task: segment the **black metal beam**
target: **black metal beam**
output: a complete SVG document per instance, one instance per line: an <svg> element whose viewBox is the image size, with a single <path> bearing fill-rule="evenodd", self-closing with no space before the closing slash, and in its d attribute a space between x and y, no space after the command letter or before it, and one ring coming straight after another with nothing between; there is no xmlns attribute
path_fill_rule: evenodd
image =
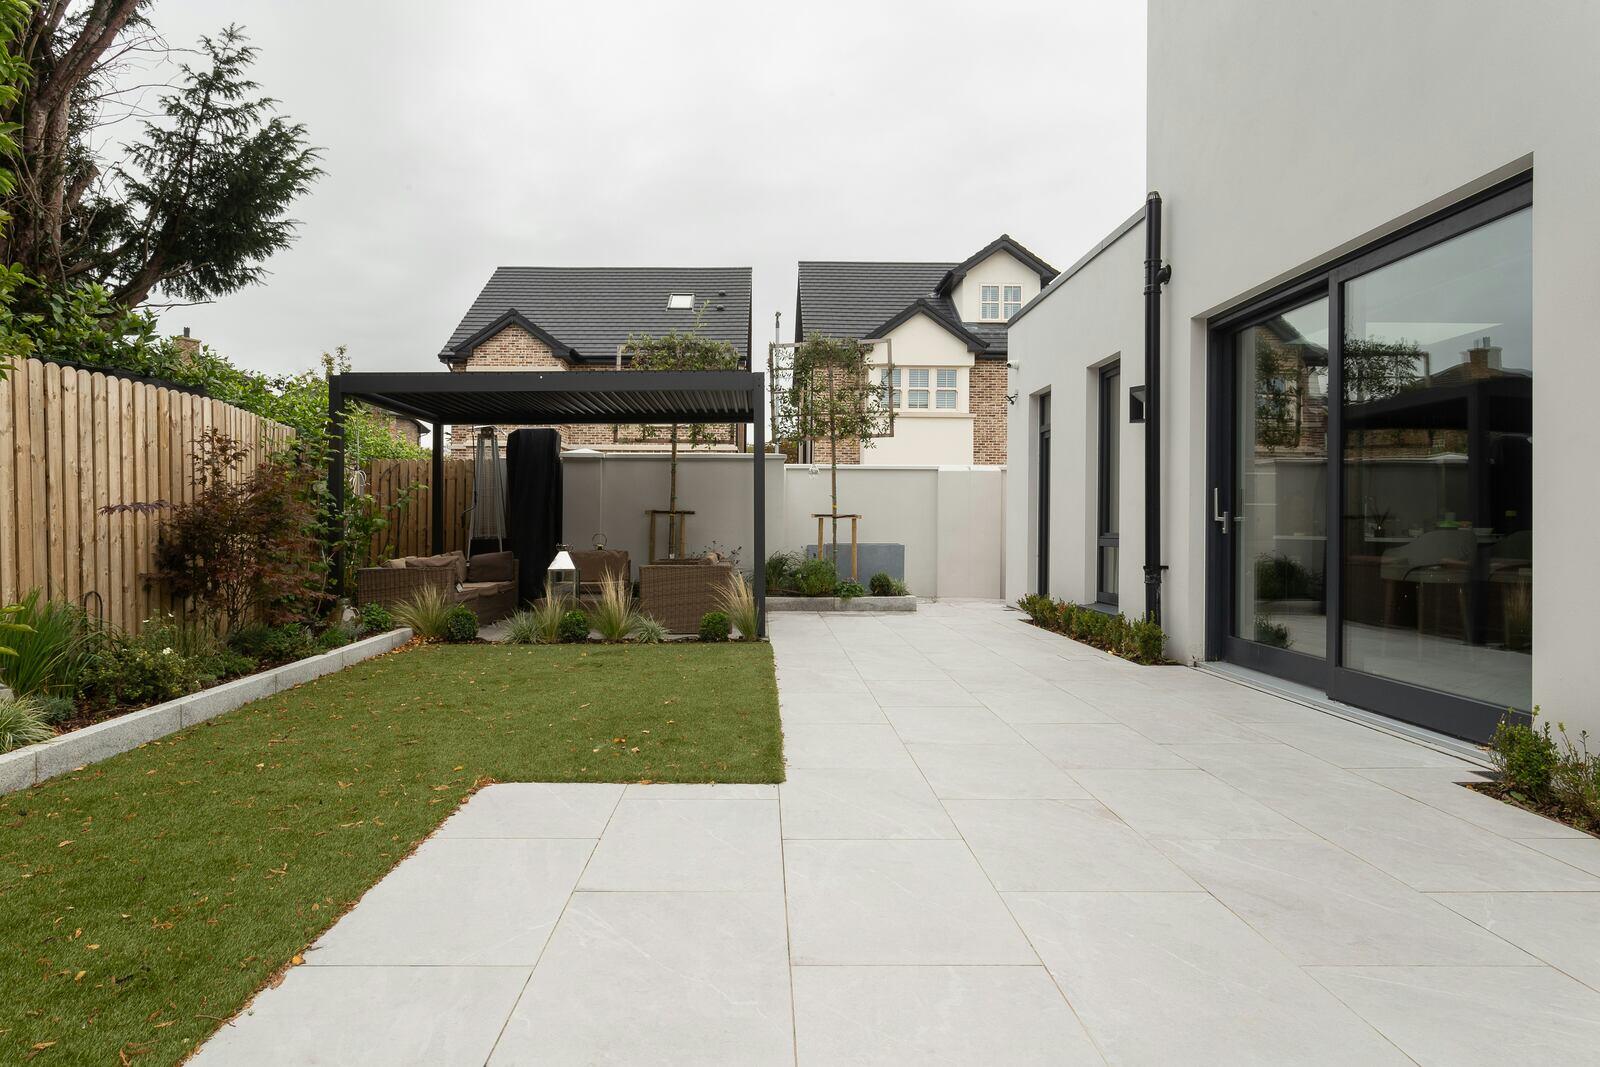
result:
<svg viewBox="0 0 1600 1067"><path fill-rule="evenodd" d="M444 450L444 443L446 428L442 423L434 422L432 433L432 451L429 489L430 493L432 536L432 553L436 555L445 552Z"/></svg>
<svg viewBox="0 0 1600 1067"><path fill-rule="evenodd" d="M758 384L751 392L751 402L756 412L752 421L754 524L753 530L754 554L753 574L757 613L757 637L765 637L767 632L766 619L765 549L766 543L765 516L765 434L762 414L763 388Z"/></svg>
<svg viewBox="0 0 1600 1067"><path fill-rule="evenodd" d="M344 441L345 397L339 386L339 375L330 375L328 393L328 480L329 510L326 534L331 553L332 569L331 589L337 598L346 595L343 557L345 486L345 445Z"/></svg>

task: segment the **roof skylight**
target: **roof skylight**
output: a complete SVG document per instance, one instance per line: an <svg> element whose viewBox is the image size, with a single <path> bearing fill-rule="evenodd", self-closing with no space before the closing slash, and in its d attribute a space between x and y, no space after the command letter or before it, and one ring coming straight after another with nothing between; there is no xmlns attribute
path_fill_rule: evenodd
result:
<svg viewBox="0 0 1600 1067"><path fill-rule="evenodd" d="M667 310L693 310L694 304L694 295L687 293L674 293L669 295L667 305Z"/></svg>

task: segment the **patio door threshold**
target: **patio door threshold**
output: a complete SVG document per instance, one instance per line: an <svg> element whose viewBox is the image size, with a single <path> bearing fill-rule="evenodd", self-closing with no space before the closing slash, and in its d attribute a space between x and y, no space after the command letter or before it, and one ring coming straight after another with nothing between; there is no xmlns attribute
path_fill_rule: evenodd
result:
<svg viewBox="0 0 1600 1067"><path fill-rule="evenodd" d="M1331 699L1317 689L1226 661L1208 661L1195 665L1198 669L1225 679L1357 724L1419 744L1483 767L1491 767L1483 748L1474 744Z"/></svg>

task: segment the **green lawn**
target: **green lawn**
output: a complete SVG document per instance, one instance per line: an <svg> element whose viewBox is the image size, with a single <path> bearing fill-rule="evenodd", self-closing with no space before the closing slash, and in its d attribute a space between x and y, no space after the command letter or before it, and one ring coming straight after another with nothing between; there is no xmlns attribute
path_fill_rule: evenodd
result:
<svg viewBox="0 0 1600 1067"><path fill-rule="evenodd" d="M181 1059L436 827L478 784L485 781L776 782L783 776L772 652L767 645L672 644L655 646L433 646L387 655L0 801L0 1062L111 1063L170 1063Z"/></svg>

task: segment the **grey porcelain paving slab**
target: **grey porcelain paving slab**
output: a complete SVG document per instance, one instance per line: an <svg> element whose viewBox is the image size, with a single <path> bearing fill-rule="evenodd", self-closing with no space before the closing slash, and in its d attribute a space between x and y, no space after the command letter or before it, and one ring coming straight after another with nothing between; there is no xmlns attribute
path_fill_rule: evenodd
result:
<svg viewBox="0 0 1600 1067"><path fill-rule="evenodd" d="M798 965L872 964L1033 964L1037 958L966 845L959 841L787 841L784 852L792 962Z"/></svg>
<svg viewBox="0 0 1600 1067"><path fill-rule="evenodd" d="M1366 967L1311 969L1309 973L1423 1067L1502 1067L1507 1064L1592 1065L1600 1058L1600 993L1549 967Z"/></svg>
<svg viewBox="0 0 1600 1067"><path fill-rule="evenodd" d="M1576 893L1436 893L1435 900L1487 930L1600 991L1600 892Z"/></svg>
<svg viewBox="0 0 1600 1067"><path fill-rule="evenodd" d="M828 768L883 769L910 768L910 762L904 744L889 724L791 724L784 728L784 758L790 768Z"/></svg>
<svg viewBox="0 0 1600 1067"><path fill-rule="evenodd" d="M436 839L428 840L364 896L306 955L311 965L533 965L595 845L592 840Z"/></svg>
<svg viewBox="0 0 1600 1067"><path fill-rule="evenodd" d="M1022 894L1006 894L1008 903L1101 1052L1111 1064L1330 1065L1388 1065L1408 1062L1397 1050L1213 898L1203 893L1102 894Z"/></svg>
<svg viewBox="0 0 1600 1067"><path fill-rule="evenodd" d="M1488 774L1463 764L1453 768L1387 768L1358 770L1362 776L1428 805L1503 836L1515 838L1592 838L1577 829L1473 790L1460 783L1481 782L1490 779Z"/></svg>
<svg viewBox="0 0 1600 1067"><path fill-rule="evenodd" d="M780 690L780 718L784 724L851 723L882 723L887 721L877 702L868 694L853 695L814 693L791 693L785 688Z"/></svg>
<svg viewBox="0 0 1600 1067"><path fill-rule="evenodd" d="M631 799L675 800L777 800L778 786L774 784L748 783L653 783L629 783L624 790L624 797Z"/></svg>
<svg viewBox="0 0 1600 1067"><path fill-rule="evenodd" d="M1089 800L946 800L946 809L996 888L1002 891L1193 891L1201 888L1164 855L1097 801Z"/></svg>
<svg viewBox="0 0 1600 1067"><path fill-rule="evenodd" d="M625 787L619 784L583 783L517 783L488 786L477 793L439 828L436 836L444 838L599 838Z"/></svg>
<svg viewBox="0 0 1600 1067"><path fill-rule="evenodd" d="M1090 723L1115 721L1109 713L1059 689L1049 694L1021 694L1003 693L979 696L982 704L1008 723L1014 725L1041 723Z"/></svg>
<svg viewBox="0 0 1600 1067"><path fill-rule="evenodd" d="M790 839L948 839L960 836L919 771L912 767L897 770L815 769L793 769L780 789L783 837Z"/></svg>
<svg viewBox="0 0 1600 1067"><path fill-rule="evenodd" d="M953 684L939 685L929 685L922 681L904 680L874 680L869 678L866 683L871 693L881 706L937 707L977 706L980 701L965 690Z"/></svg>
<svg viewBox="0 0 1600 1067"><path fill-rule="evenodd" d="M1017 732L986 707L930 708L912 708L896 707L884 710L886 715L903 742L1016 744L1021 740Z"/></svg>
<svg viewBox="0 0 1600 1067"><path fill-rule="evenodd" d="M531 967L383 967L301 967L291 970L280 986L262 991L232 1025L222 1027L191 1062L208 1067L274 1067L286 1064L334 1067L413 1065L420 1067L477 1067L484 1063L530 974Z"/></svg>
<svg viewBox="0 0 1600 1067"><path fill-rule="evenodd" d="M1264 734L1309 752L1317 757L1347 768L1428 767L1471 768L1470 764L1444 753L1380 731L1323 714L1318 720L1296 723L1262 723L1252 728Z"/></svg>
<svg viewBox="0 0 1600 1067"><path fill-rule="evenodd" d="M1111 724L1033 724L1017 726L1017 732L1059 766L1065 769L1186 769L1194 766L1169 748L1155 743L1125 725Z"/></svg>
<svg viewBox="0 0 1600 1067"><path fill-rule="evenodd" d="M950 744L924 743L907 745L908 749L937 795L945 799L1087 799L1090 795L1080 784L1032 747L1020 741L1016 744Z"/></svg>
<svg viewBox="0 0 1600 1067"><path fill-rule="evenodd" d="M796 967L793 973L797 1062L801 1065L880 1065L886 1067L916 1064L1092 1065L1104 1063L1046 971L1042 966L964 967Z"/></svg>
<svg viewBox="0 0 1600 1067"><path fill-rule="evenodd" d="M780 670L778 675L780 691L787 694L812 693L843 694L865 696L871 695L860 675L852 667L842 670Z"/></svg>
<svg viewBox="0 0 1600 1067"><path fill-rule="evenodd" d="M1158 843L1172 860L1297 964L1529 965L1538 961L1446 908L1329 843L1313 840L1166 840Z"/></svg>
<svg viewBox="0 0 1600 1067"><path fill-rule="evenodd" d="M1359 798L1353 791L1327 797L1313 810L1308 806L1294 815L1305 826L1421 892L1477 892L1600 891L1600 879L1518 843L1392 792L1384 799Z"/></svg>
<svg viewBox="0 0 1600 1067"><path fill-rule="evenodd" d="M560 1065L617 1064L791 1064L793 1060L791 1011L782 896L778 893L579 893L574 897L505 1028L489 1064Z"/></svg>
<svg viewBox="0 0 1600 1067"><path fill-rule="evenodd" d="M1523 840L1522 844L1567 863L1589 874L1600 876L1600 839L1585 835L1581 838Z"/></svg>
<svg viewBox="0 0 1600 1067"><path fill-rule="evenodd" d="M1074 778L1136 830L1150 837L1211 839L1240 838L1289 838L1310 836L1305 829L1203 770L1074 770Z"/></svg>
<svg viewBox="0 0 1600 1067"><path fill-rule="evenodd" d="M780 842L777 801L764 799L660 799L648 796L627 796L621 801L582 878L579 889L621 891L721 891L776 890L781 888Z"/></svg>
<svg viewBox="0 0 1600 1067"><path fill-rule="evenodd" d="M1167 745L1262 742L1270 739L1251 727L1243 726L1215 713L1191 708L1173 699L1149 705L1137 705L1124 701L1113 701L1101 705L1116 720L1132 728L1154 742Z"/></svg>

